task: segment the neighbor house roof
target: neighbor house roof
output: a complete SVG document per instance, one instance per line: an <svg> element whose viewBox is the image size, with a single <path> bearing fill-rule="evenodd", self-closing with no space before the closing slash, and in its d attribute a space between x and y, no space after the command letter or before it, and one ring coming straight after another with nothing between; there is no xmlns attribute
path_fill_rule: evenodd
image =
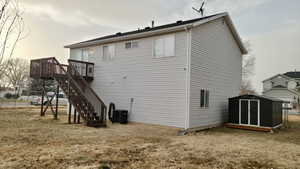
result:
<svg viewBox="0 0 300 169"><path fill-rule="evenodd" d="M276 75L264 80L263 82L265 82L269 80L273 79L279 76L280 76L288 80L290 79L290 77L283 74L278 74Z"/></svg>
<svg viewBox="0 0 300 169"><path fill-rule="evenodd" d="M241 39L238 34L228 13L219 13L221 14L217 14L195 19L183 21L178 21L174 23L159 26L153 27L147 27L143 29L136 30L122 33L121 32L111 35L101 37L85 41L80 42L65 46L65 48L79 48L114 42L123 41L140 38L153 36L172 32L181 31L192 28L217 19L224 17L230 29L230 30L234 37L242 53L243 54L247 54L247 51L243 44Z"/></svg>
<svg viewBox="0 0 300 169"><path fill-rule="evenodd" d="M290 77L291 78L300 78L300 72L296 71L292 72L288 72L283 75Z"/></svg>

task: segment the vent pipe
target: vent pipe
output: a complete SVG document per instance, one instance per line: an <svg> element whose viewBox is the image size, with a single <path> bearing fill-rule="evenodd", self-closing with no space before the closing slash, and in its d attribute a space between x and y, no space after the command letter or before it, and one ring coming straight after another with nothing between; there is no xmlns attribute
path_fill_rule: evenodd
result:
<svg viewBox="0 0 300 169"><path fill-rule="evenodd" d="M154 24L154 20L152 20L152 24L151 25L153 29L155 22Z"/></svg>

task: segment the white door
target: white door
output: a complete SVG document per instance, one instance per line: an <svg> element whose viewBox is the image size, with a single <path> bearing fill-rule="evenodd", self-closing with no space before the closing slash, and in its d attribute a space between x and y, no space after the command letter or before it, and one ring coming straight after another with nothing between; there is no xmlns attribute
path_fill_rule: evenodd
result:
<svg viewBox="0 0 300 169"><path fill-rule="evenodd" d="M240 100L239 101L239 124L246 125L256 126L260 126L260 101L258 100L254 100L242 99Z"/></svg>

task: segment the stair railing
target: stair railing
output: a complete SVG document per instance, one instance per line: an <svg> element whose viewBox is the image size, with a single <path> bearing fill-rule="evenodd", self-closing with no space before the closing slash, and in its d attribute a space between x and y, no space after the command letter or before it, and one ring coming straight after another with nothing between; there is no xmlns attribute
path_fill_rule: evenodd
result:
<svg viewBox="0 0 300 169"><path fill-rule="evenodd" d="M68 73L77 83L81 88L81 90L86 97L87 99L93 107L96 114L94 116L99 119L96 120L104 121L105 123L106 119L106 112L107 108L105 104L104 103L90 86L84 78L83 79L82 73L79 73L76 68L72 63L73 62L69 61L68 72Z"/></svg>
<svg viewBox="0 0 300 169"><path fill-rule="evenodd" d="M85 97L86 100L92 105L94 110L93 110L95 114L90 114L91 112L90 111L86 116L91 118L86 121L91 120L95 120L99 121L104 124L105 124L106 120L106 111L107 109L105 104L104 103L98 96L95 92L89 85L87 82L73 66L72 64L67 65L63 65L58 62L56 58L52 57L50 58L46 58L38 60L32 60L31 65L32 63L31 77L54 78L59 76L64 77L69 80L69 81L73 86L75 90L80 92L81 95Z"/></svg>

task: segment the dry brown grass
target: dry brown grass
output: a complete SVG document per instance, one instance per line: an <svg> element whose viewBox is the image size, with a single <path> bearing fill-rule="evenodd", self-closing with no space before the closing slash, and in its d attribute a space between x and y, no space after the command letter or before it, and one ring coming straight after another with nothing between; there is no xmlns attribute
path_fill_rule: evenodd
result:
<svg viewBox="0 0 300 169"><path fill-rule="evenodd" d="M291 116L291 128L278 130L274 134L239 130L235 129L217 128L190 134L186 136L176 136L178 129L153 125L135 124L123 125L117 124L111 125L107 128L95 129L76 124L72 125L66 124L66 116L60 116L60 120L54 121L50 115L43 118L39 117L39 110L21 109L13 109L3 110L0 110L0 168L34 168L38 169L43 168L53 168L57 169L68 168L73 169L90 168L97 169L107 165L111 168L143 168L147 169L156 168L168 168L172 169L185 168L189 169L200 168L256 169L286 168L293 169L300 168L300 116Z"/></svg>

